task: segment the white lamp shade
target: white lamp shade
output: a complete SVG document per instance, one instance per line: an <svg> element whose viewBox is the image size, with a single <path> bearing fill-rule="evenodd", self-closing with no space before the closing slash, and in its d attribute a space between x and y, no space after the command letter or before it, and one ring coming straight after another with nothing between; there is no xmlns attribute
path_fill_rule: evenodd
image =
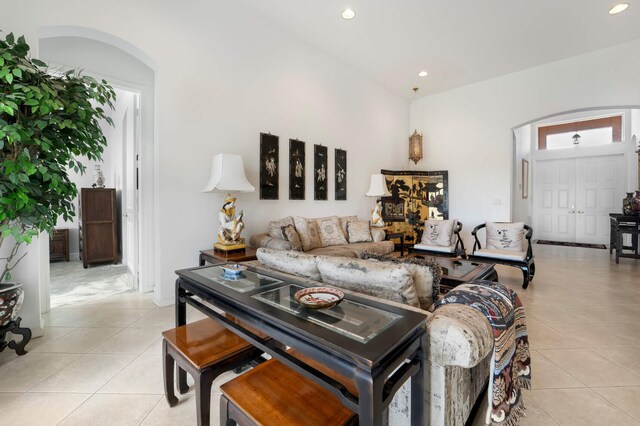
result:
<svg viewBox="0 0 640 426"><path fill-rule="evenodd" d="M384 175L380 174L372 174L371 178L369 190L367 191L366 196L373 197L387 197L392 195L388 190L386 182Z"/></svg>
<svg viewBox="0 0 640 426"><path fill-rule="evenodd" d="M214 156L212 162L211 177L202 192L212 192L216 191L225 192L254 192L255 188L250 183L245 176L242 157L236 154L218 154Z"/></svg>

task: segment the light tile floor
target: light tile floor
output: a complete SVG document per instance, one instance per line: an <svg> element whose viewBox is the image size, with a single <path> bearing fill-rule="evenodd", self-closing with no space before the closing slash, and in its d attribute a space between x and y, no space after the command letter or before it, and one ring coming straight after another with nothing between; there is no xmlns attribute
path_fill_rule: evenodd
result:
<svg viewBox="0 0 640 426"><path fill-rule="evenodd" d="M605 250L571 248L550 246L535 246L537 275L528 290L520 289L521 275L516 269L499 267L500 280L518 291L525 305L532 349L533 390L526 392L527 418L522 421L523 425L640 425L640 262L625 258L617 266ZM180 397L182 403L170 409L163 396L159 332L173 325L174 317L173 307L157 308L149 295L126 293L100 300L91 300L82 304L56 308L45 315L46 335L29 343L27 356L18 357L8 349L0 354L0 424L47 425L195 425L195 401L192 393ZM216 425L218 396L214 391L212 424ZM202 317L197 311L189 310L189 321ZM481 425L485 413L478 413L473 424ZM228 374L218 379L220 383L233 376Z"/></svg>

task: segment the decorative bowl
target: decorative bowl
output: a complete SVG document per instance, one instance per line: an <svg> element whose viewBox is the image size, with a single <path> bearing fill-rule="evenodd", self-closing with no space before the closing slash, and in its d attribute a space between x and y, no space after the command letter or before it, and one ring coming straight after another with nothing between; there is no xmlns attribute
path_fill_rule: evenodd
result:
<svg viewBox="0 0 640 426"><path fill-rule="evenodd" d="M241 277L243 273L247 268L246 266L242 265L235 263L237 264L231 264L220 266L223 270L223 276L227 278L237 278Z"/></svg>
<svg viewBox="0 0 640 426"><path fill-rule="evenodd" d="M296 301L305 307L312 309L321 309L333 307L341 302L344 297L344 293L338 289L327 287L312 287L310 288L302 289L295 293L294 298L295 296Z"/></svg>

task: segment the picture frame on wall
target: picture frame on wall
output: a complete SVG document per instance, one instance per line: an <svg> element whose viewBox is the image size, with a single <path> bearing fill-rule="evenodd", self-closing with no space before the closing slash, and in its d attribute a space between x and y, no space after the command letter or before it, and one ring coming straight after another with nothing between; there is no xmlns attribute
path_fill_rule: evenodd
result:
<svg viewBox="0 0 640 426"><path fill-rule="evenodd" d="M305 152L305 142L295 139L289 139L289 200L305 200L305 177L306 173Z"/></svg>
<svg viewBox="0 0 640 426"><path fill-rule="evenodd" d="M327 147L320 145L314 145L314 200L327 200L328 192L328 151Z"/></svg>
<svg viewBox="0 0 640 426"><path fill-rule="evenodd" d="M524 159L522 159L522 183L521 181L522 189L522 197L523 199L527 199L529 194L529 164L528 160Z"/></svg>
<svg viewBox="0 0 640 426"><path fill-rule="evenodd" d="M260 200L279 200L279 137L268 133L260 133Z"/></svg>
<svg viewBox="0 0 640 426"><path fill-rule="evenodd" d="M347 151L340 149L335 149L335 200L347 200Z"/></svg>

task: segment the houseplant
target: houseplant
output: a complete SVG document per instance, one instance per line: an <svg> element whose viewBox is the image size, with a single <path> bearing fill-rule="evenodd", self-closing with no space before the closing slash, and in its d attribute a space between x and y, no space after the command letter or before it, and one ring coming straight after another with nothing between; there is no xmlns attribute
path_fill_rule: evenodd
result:
<svg viewBox="0 0 640 426"><path fill-rule="evenodd" d="M112 124L103 107L113 108L116 93L104 80L100 82L75 70L57 74L48 73L46 63L29 57L29 47L22 36L16 39L9 33L4 40L0 41L0 249L9 239L13 245L7 257L0 260L0 283L10 279L12 270L23 257L16 257L19 248L41 232L52 230L61 215L67 221L74 215L73 201L78 193L76 186L70 181L67 171L85 172L80 157L99 161L107 142L100 126L100 119Z"/></svg>
<svg viewBox="0 0 640 426"><path fill-rule="evenodd" d="M11 272L26 254L18 255L20 246L30 243L35 235L52 230L60 216L68 220L75 214L73 202L78 192L76 186L69 180L68 169L83 173L85 168L79 159L100 160L107 142L100 126L100 120L112 124L103 107L113 108L116 92L103 80L99 82L74 70L63 73L49 73L45 62L29 57L29 47L23 37L16 38L10 33L0 43L0 250L4 255L0 259L0 315L4 323L0 323L0 337L6 323L14 320L22 301L22 287L3 283L11 279ZM0 351L5 342L0 341Z"/></svg>

